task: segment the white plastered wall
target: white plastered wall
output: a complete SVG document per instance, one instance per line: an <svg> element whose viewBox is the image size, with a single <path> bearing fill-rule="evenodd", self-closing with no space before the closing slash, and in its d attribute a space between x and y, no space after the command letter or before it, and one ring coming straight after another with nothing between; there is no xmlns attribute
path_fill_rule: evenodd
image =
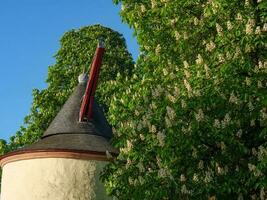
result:
<svg viewBox="0 0 267 200"><path fill-rule="evenodd" d="M9 163L4 165L3 169L1 191L1 200L103 200L110 199L105 195L105 191L102 184L99 180L99 173L105 164L105 162L99 161L84 160L64 158L41 158L39 159L23 160Z"/></svg>

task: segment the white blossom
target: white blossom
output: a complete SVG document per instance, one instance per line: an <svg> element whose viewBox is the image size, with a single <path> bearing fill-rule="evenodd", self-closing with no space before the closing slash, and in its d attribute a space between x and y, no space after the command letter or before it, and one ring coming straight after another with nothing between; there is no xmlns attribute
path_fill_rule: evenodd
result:
<svg viewBox="0 0 267 200"><path fill-rule="evenodd" d="M179 87L175 86L174 89L174 95L175 97L179 97L180 93L180 91Z"/></svg>
<svg viewBox="0 0 267 200"><path fill-rule="evenodd" d="M198 18L195 17L194 20L194 25L198 25L199 21Z"/></svg>
<svg viewBox="0 0 267 200"><path fill-rule="evenodd" d="M164 146L165 142L166 135L164 133L160 132L157 133L157 138L159 142L160 146Z"/></svg>
<svg viewBox="0 0 267 200"><path fill-rule="evenodd" d="M219 36L223 35L222 34L223 29L222 28L217 22L216 24L216 29Z"/></svg>
<svg viewBox="0 0 267 200"><path fill-rule="evenodd" d="M145 138L143 134L139 134L140 139L143 141L145 140Z"/></svg>
<svg viewBox="0 0 267 200"><path fill-rule="evenodd" d="M186 77L186 78L190 78L191 76L190 72L188 70L184 69L184 73Z"/></svg>
<svg viewBox="0 0 267 200"><path fill-rule="evenodd" d="M201 169L205 168L204 167L204 163L203 160L200 160L198 164L198 168Z"/></svg>
<svg viewBox="0 0 267 200"><path fill-rule="evenodd" d="M227 51L226 54L227 61L228 59L229 61L232 57L229 51Z"/></svg>
<svg viewBox="0 0 267 200"><path fill-rule="evenodd" d="M192 91L191 85L189 83L185 78L184 80L184 84L188 92L191 93Z"/></svg>
<svg viewBox="0 0 267 200"><path fill-rule="evenodd" d="M186 180L186 178L184 174L181 174L180 176L180 180L181 182L185 182Z"/></svg>
<svg viewBox="0 0 267 200"><path fill-rule="evenodd" d="M200 64L204 64L202 63L204 62L202 57L199 53L196 60L196 63L200 65Z"/></svg>
<svg viewBox="0 0 267 200"><path fill-rule="evenodd" d="M258 160L261 161L265 158L266 158L267 154L267 150L264 146L260 146L258 149Z"/></svg>
<svg viewBox="0 0 267 200"><path fill-rule="evenodd" d="M236 134L237 137L240 138L241 138L242 134L242 129L239 129L237 133Z"/></svg>
<svg viewBox="0 0 267 200"><path fill-rule="evenodd" d="M129 176L128 181L130 185L134 185L134 181L133 178L130 177Z"/></svg>
<svg viewBox="0 0 267 200"><path fill-rule="evenodd" d="M257 154L257 150L253 147L251 151L252 151L252 155L256 156Z"/></svg>
<svg viewBox="0 0 267 200"><path fill-rule="evenodd" d="M158 175L160 178L164 178L168 176L169 174L168 170L163 168L161 168L160 170L159 168Z"/></svg>
<svg viewBox="0 0 267 200"><path fill-rule="evenodd" d="M186 108L187 106L186 102L182 99L181 102L181 106L182 108Z"/></svg>
<svg viewBox="0 0 267 200"><path fill-rule="evenodd" d="M210 70L207 64L205 64L204 67L206 75L206 78L210 78Z"/></svg>
<svg viewBox="0 0 267 200"><path fill-rule="evenodd" d="M158 55L160 54L161 50L161 46L162 45L158 44L155 50L155 54Z"/></svg>
<svg viewBox="0 0 267 200"><path fill-rule="evenodd" d="M178 31L175 31L175 38L177 42L181 37L181 36Z"/></svg>
<svg viewBox="0 0 267 200"><path fill-rule="evenodd" d="M168 75L168 70L166 68L163 68L162 72L163 70L163 75L166 76Z"/></svg>
<svg viewBox="0 0 267 200"><path fill-rule="evenodd" d="M230 123L231 119L230 115L231 114L227 113L226 114L223 121L224 123L224 125L228 125Z"/></svg>
<svg viewBox="0 0 267 200"><path fill-rule="evenodd" d="M265 32L267 31L267 23L264 23L262 30Z"/></svg>
<svg viewBox="0 0 267 200"><path fill-rule="evenodd" d="M206 44L206 50L210 52L212 52L215 48L216 46L214 42L212 41L210 41L210 42Z"/></svg>
<svg viewBox="0 0 267 200"><path fill-rule="evenodd" d="M168 117L169 117L169 119L173 120L176 116L176 114L174 110L175 109L170 108L172 107L167 106L166 108Z"/></svg>
<svg viewBox="0 0 267 200"><path fill-rule="evenodd" d="M238 99L234 94L233 92L232 92L229 99L229 102L232 103L238 104Z"/></svg>
<svg viewBox="0 0 267 200"><path fill-rule="evenodd" d="M169 118L166 116L165 119L165 123L167 128L169 128L173 125L172 124Z"/></svg>
<svg viewBox="0 0 267 200"><path fill-rule="evenodd" d="M233 26L231 22L229 21L227 21L227 28L228 30L232 30L233 28Z"/></svg>
<svg viewBox="0 0 267 200"><path fill-rule="evenodd" d="M220 122L217 118L216 120L215 118L213 126L216 128L220 128Z"/></svg>
<svg viewBox="0 0 267 200"><path fill-rule="evenodd" d="M241 53L241 51L240 47L237 46L236 49L234 57L237 58L238 58Z"/></svg>
<svg viewBox="0 0 267 200"><path fill-rule="evenodd" d="M220 142L220 146L221 150L225 150L226 148L226 146L224 142L222 142L224 141Z"/></svg>
<svg viewBox="0 0 267 200"><path fill-rule="evenodd" d="M142 13L146 12L146 9L144 5L142 3L141 7L141 11Z"/></svg>
<svg viewBox="0 0 267 200"><path fill-rule="evenodd" d="M140 185L143 185L145 181L145 180L142 176L138 176L138 178Z"/></svg>
<svg viewBox="0 0 267 200"><path fill-rule="evenodd" d="M264 108L260 110L260 114L261 118L263 121L267 120L267 109L265 108Z"/></svg>
<svg viewBox="0 0 267 200"><path fill-rule="evenodd" d="M262 83L259 79L257 83L258 88L263 88L263 87Z"/></svg>
<svg viewBox="0 0 267 200"><path fill-rule="evenodd" d="M184 40L187 40L188 38L188 33L186 32L184 32L183 35Z"/></svg>
<svg viewBox="0 0 267 200"><path fill-rule="evenodd" d="M262 62L263 61L259 61L258 63L259 69L265 68L264 67L264 66Z"/></svg>
<svg viewBox="0 0 267 200"><path fill-rule="evenodd" d="M140 162L136 165L141 173L144 172L145 172L145 170L144 166L142 162Z"/></svg>
<svg viewBox="0 0 267 200"><path fill-rule="evenodd" d="M225 61L225 59L223 55L224 54L220 54L218 55L219 63L224 63Z"/></svg>
<svg viewBox="0 0 267 200"><path fill-rule="evenodd" d="M175 103L176 102L176 98L170 94L167 95L167 96L169 100L173 103Z"/></svg>
<svg viewBox="0 0 267 200"><path fill-rule="evenodd" d="M207 183L211 182L212 180L212 176L211 172L207 171L206 170L205 175L204 182Z"/></svg>
<svg viewBox="0 0 267 200"><path fill-rule="evenodd" d="M218 166L217 167L217 171L219 175L220 173L220 175L224 173L224 171L222 167Z"/></svg>
<svg viewBox="0 0 267 200"><path fill-rule="evenodd" d="M248 163L248 164L249 171L253 171L256 170L256 166L250 163Z"/></svg>
<svg viewBox="0 0 267 200"><path fill-rule="evenodd" d="M251 101L248 103L249 112L250 111L251 113L254 109L254 107Z"/></svg>
<svg viewBox="0 0 267 200"><path fill-rule="evenodd" d="M245 52L248 53L252 52L251 51L251 46L248 44L246 44L245 48Z"/></svg>
<svg viewBox="0 0 267 200"><path fill-rule="evenodd" d="M156 0L151 0L151 5L152 9L156 7L157 5L157 4Z"/></svg>
<svg viewBox="0 0 267 200"><path fill-rule="evenodd" d="M131 150L133 147L133 145L131 141L127 140L127 146L128 150Z"/></svg>
<svg viewBox="0 0 267 200"><path fill-rule="evenodd" d="M239 13L238 12L236 19L236 20L241 21L243 20L243 18L241 14Z"/></svg>
<svg viewBox="0 0 267 200"><path fill-rule="evenodd" d="M245 30L247 35L251 35L253 32L253 28L255 25L255 20L253 19L249 19L246 25L246 30Z"/></svg>
<svg viewBox="0 0 267 200"><path fill-rule="evenodd" d="M187 61L183 61L184 66L185 68L189 68L189 65Z"/></svg>
<svg viewBox="0 0 267 200"><path fill-rule="evenodd" d="M186 187L186 185L182 185L181 190L182 195L183 194L187 194L188 192L188 191Z"/></svg>
<svg viewBox="0 0 267 200"><path fill-rule="evenodd" d="M106 151L106 155L107 159L112 159L113 157L107 149Z"/></svg>
<svg viewBox="0 0 267 200"><path fill-rule="evenodd" d="M193 176L193 181L198 182L199 178L198 180L198 176L195 172Z"/></svg>
<svg viewBox="0 0 267 200"><path fill-rule="evenodd" d="M251 81L249 77L246 77L245 81L247 86L250 86L251 85Z"/></svg>
<svg viewBox="0 0 267 200"><path fill-rule="evenodd" d="M156 133L157 130L155 125L152 125L150 131L152 133Z"/></svg>
<svg viewBox="0 0 267 200"><path fill-rule="evenodd" d="M199 108L198 113L195 114L195 117L198 122L200 122L204 120L204 114L202 109L200 109Z"/></svg>
<svg viewBox="0 0 267 200"><path fill-rule="evenodd" d="M171 19L170 22L173 27L175 27L176 24L178 20L178 18L173 18L175 19Z"/></svg>
<svg viewBox="0 0 267 200"><path fill-rule="evenodd" d="M261 34L261 30L260 26L257 26L255 32L256 35L260 35Z"/></svg>

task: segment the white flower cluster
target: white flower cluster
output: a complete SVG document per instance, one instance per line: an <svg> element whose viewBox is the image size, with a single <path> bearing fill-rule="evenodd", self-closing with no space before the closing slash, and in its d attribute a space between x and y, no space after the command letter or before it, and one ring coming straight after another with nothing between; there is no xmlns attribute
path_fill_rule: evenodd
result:
<svg viewBox="0 0 267 200"><path fill-rule="evenodd" d="M190 37L188 37L188 33L186 32L184 32L183 35L184 40L186 40Z"/></svg>
<svg viewBox="0 0 267 200"><path fill-rule="evenodd" d="M168 115L169 119L174 120L176 116L175 110L168 106L166 107L167 113L167 117Z"/></svg>
<svg viewBox="0 0 267 200"><path fill-rule="evenodd" d="M212 52L216 47L215 43L212 41L210 41L210 42L206 44L206 50L210 52Z"/></svg>
<svg viewBox="0 0 267 200"><path fill-rule="evenodd" d="M233 29L233 25L232 25L231 21L227 21L227 28L228 30L232 30Z"/></svg>
<svg viewBox="0 0 267 200"><path fill-rule="evenodd" d="M158 171L158 176L161 178L171 177L170 171L168 169L164 168L160 168Z"/></svg>
<svg viewBox="0 0 267 200"><path fill-rule="evenodd" d="M180 40L181 36L179 32L177 31L174 32L176 41Z"/></svg>
<svg viewBox="0 0 267 200"><path fill-rule="evenodd" d="M188 70L184 69L184 71L185 77L189 79L191 76L190 72Z"/></svg>
<svg viewBox="0 0 267 200"><path fill-rule="evenodd" d="M242 21L243 19L242 15L239 13L238 12L236 19L238 21Z"/></svg>
<svg viewBox="0 0 267 200"><path fill-rule="evenodd" d="M141 11L142 13L146 12L146 8L142 3L141 7Z"/></svg>
<svg viewBox="0 0 267 200"><path fill-rule="evenodd" d="M158 44L155 50L155 54L158 55L160 54L161 50L161 46L162 45Z"/></svg>
<svg viewBox="0 0 267 200"><path fill-rule="evenodd" d="M238 99L235 95L233 91L230 96L229 101L231 103L238 104Z"/></svg>
<svg viewBox="0 0 267 200"><path fill-rule="evenodd" d="M222 36L223 34L223 29L220 24L216 23L216 29L219 36Z"/></svg>
<svg viewBox="0 0 267 200"><path fill-rule="evenodd" d="M185 79L184 80L184 85L186 88L189 94L193 91L192 90L190 83Z"/></svg>
<svg viewBox="0 0 267 200"><path fill-rule="evenodd" d="M165 141L166 135L162 132L158 132L157 134L157 138L161 147L163 147L165 143Z"/></svg>
<svg viewBox="0 0 267 200"><path fill-rule="evenodd" d="M203 121L205 117L202 109L199 109L197 113L195 113L195 117L198 122L199 122Z"/></svg>
<svg viewBox="0 0 267 200"><path fill-rule="evenodd" d="M206 75L206 79L207 77L209 80L210 76L210 70L207 64L205 64L204 67Z"/></svg>
<svg viewBox="0 0 267 200"><path fill-rule="evenodd" d="M236 134L237 137L240 138L242 137L242 131L243 133L242 129L239 129L237 133Z"/></svg>
<svg viewBox="0 0 267 200"><path fill-rule="evenodd" d="M197 65L198 64L199 65L203 64L204 61L201 55L199 53L196 60Z"/></svg>
<svg viewBox="0 0 267 200"><path fill-rule="evenodd" d="M249 19L246 25L246 27L245 31L247 35L251 35L253 33L253 29L255 25L255 20L253 19Z"/></svg>
<svg viewBox="0 0 267 200"><path fill-rule="evenodd" d="M152 9L156 7L157 5L157 1L155 0L151 0L151 5Z"/></svg>
<svg viewBox="0 0 267 200"><path fill-rule="evenodd" d="M185 68L189 68L189 65L187 61L183 61L184 66Z"/></svg>

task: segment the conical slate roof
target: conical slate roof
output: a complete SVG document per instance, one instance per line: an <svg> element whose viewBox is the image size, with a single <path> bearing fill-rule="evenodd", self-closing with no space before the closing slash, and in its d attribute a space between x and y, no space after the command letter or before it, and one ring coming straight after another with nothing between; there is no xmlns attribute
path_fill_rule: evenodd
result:
<svg viewBox="0 0 267 200"><path fill-rule="evenodd" d="M62 108L38 142L17 150L22 152L35 151L63 151L84 152L82 153L90 152L103 153L103 155L107 151L114 154L118 154L118 151L110 145L109 141L112 136L112 130L108 123L100 106L94 100L93 111L93 119L87 122L79 122L79 113L82 100L85 90L86 86L86 82L80 82Z"/></svg>

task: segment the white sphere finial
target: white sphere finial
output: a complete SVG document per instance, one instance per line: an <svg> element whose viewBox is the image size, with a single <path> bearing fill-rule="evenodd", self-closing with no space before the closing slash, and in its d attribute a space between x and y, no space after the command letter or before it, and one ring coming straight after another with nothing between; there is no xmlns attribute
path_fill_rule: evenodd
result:
<svg viewBox="0 0 267 200"><path fill-rule="evenodd" d="M104 42L104 38L102 37L101 36L98 40L98 47L103 48L105 47Z"/></svg>
<svg viewBox="0 0 267 200"><path fill-rule="evenodd" d="M88 78L87 74L83 73L84 74L80 74L78 78L79 83L86 83L88 79Z"/></svg>

